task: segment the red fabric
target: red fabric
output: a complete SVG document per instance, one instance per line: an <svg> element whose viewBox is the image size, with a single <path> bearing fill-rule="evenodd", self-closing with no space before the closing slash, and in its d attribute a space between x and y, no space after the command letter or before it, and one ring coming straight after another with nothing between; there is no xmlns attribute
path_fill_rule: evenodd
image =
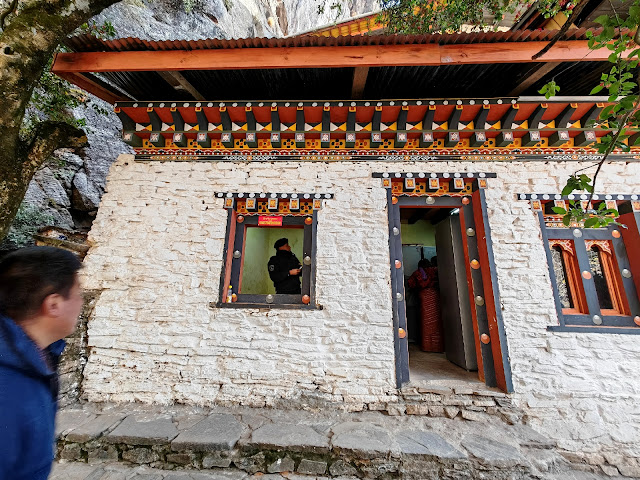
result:
<svg viewBox="0 0 640 480"><path fill-rule="evenodd" d="M429 352L444 352L444 347L443 328L442 324L439 300L438 280L436 267L430 267L426 269L427 279L424 278L419 270L415 271L408 280L409 288L419 289L421 326L421 350Z"/></svg>

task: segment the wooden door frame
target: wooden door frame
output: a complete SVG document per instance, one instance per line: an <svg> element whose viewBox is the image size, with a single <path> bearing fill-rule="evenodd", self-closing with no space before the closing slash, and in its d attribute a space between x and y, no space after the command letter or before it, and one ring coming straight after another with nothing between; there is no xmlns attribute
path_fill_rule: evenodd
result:
<svg viewBox="0 0 640 480"><path fill-rule="evenodd" d="M387 191L387 200L392 301L396 379L397 389L409 380L408 335L400 336L401 329L407 332L404 283L404 264L400 228L400 208L459 208L460 220L470 301L472 316L478 364L479 378L491 387L497 387L506 392L512 392L513 388L506 336L501 310L496 268L494 260L484 192L487 177L495 177L495 174L483 174L483 178L465 178L465 184L470 183L465 194L451 190L444 194L439 191L420 194L410 194L394 191L389 174L373 173L374 177L383 178L383 186ZM399 177L395 173L394 178L406 178L404 173ZM445 179L454 176L447 173ZM419 174L408 174L413 178ZM443 174L437 174L440 179ZM424 201L428 196L429 202Z"/></svg>

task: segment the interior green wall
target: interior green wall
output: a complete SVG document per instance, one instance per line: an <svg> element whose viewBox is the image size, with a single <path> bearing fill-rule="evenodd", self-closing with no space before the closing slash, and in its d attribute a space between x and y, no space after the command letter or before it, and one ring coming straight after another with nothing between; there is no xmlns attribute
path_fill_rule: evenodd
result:
<svg viewBox="0 0 640 480"><path fill-rule="evenodd" d="M248 227L246 233L241 293L246 294L274 294L275 290L272 282L269 277L267 264L271 256L275 255L274 243L280 238L287 237L293 253L302 261L303 247L303 228L282 228Z"/></svg>
<svg viewBox="0 0 640 480"><path fill-rule="evenodd" d="M425 220L419 220L413 224L403 223L401 225L401 236L403 244L413 244L429 246L435 246L435 226Z"/></svg>

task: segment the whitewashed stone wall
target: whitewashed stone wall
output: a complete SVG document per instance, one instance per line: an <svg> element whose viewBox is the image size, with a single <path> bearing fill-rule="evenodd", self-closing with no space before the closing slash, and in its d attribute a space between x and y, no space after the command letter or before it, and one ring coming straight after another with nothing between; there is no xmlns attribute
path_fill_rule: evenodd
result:
<svg viewBox="0 0 640 480"><path fill-rule="evenodd" d="M103 290L88 329L90 353L83 389L89 400L169 403L270 405L338 402L355 411L368 403L396 401L386 205L385 191L372 171L495 171L499 178L490 180L487 195L491 231L517 403L527 412L526 421L568 450L640 457L639 437L640 417L640 337L631 335L568 333L549 333L545 327L558 324L539 226L527 202L516 200L516 192L559 192L568 175L584 165L573 163L295 163L135 163L132 156L122 155L112 168L90 239L93 246L85 260L84 287ZM311 191L335 193L318 216L316 300L325 307L323 311L210 309L207 305L218 300L227 215L214 191ZM637 194L640 163L607 165L601 175L600 191Z"/></svg>

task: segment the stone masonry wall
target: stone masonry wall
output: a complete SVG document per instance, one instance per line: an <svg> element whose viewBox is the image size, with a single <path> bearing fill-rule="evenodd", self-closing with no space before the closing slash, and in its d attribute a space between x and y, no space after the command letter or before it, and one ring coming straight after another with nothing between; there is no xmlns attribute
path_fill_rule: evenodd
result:
<svg viewBox="0 0 640 480"><path fill-rule="evenodd" d="M94 401L133 401L166 403L312 406L334 401L356 411L372 403L396 401L386 205L385 191L372 171L496 171L498 179L490 179L486 197L515 391L511 398L526 412L525 422L558 441L561 448L591 455L628 455L639 458L640 394L640 337L629 335L548 332L545 327L558 324L539 226L526 201L516 200L516 192L559 192L567 175L586 165L575 163L382 163L138 163L133 156L121 155L111 170L105 195L90 235L92 247L85 260L84 281L86 288L101 290L88 331L90 354L83 387L87 399ZM214 191L306 191L335 193L318 215L316 300L325 308L317 311L211 309L208 303L217 302L227 215ZM640 163L606 165L598 185L599 192L637 193Z"/></svg>

